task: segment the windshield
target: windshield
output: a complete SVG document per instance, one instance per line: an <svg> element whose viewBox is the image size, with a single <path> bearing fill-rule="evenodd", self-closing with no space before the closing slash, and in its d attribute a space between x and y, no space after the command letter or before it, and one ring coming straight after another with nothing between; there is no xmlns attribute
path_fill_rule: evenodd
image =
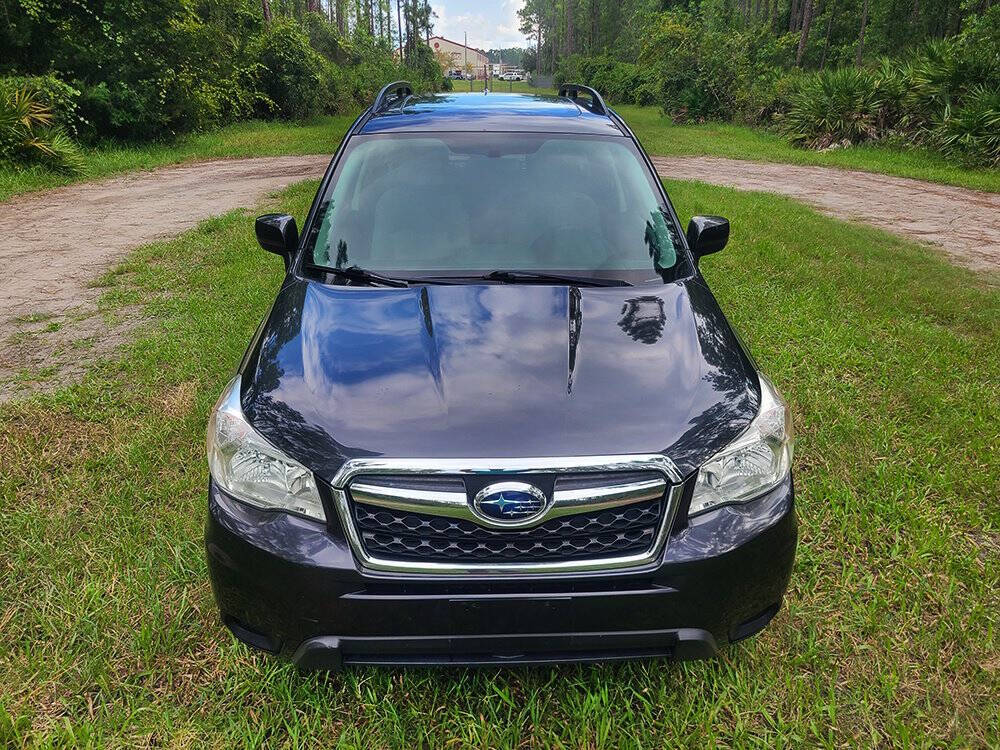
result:
<svg viewBox="0 0 1000 750"><path fill-rule="evenodd" d="M421 274L474 275L492 270L559 271L643 279L657 276L668 281L687 268L673 224L635 147L628 138L514 133L437 133L416 135L360 136L351 141L321 202L306 248L313 265L345 269L354 266L418 279Z"/></svg>

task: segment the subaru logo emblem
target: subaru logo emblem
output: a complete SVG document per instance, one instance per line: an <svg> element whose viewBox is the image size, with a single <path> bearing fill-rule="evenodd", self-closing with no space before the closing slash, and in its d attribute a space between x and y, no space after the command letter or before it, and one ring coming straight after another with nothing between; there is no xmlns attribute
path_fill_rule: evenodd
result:
<svg viewBox="0 0 1000 750"><path fill-rule="evenodd" d="M491 525L515 526L528 524L543 515L548 508L548 499L542 491L533 485L519 482L502 482L487 486L477 493L472 502L472 508L475 514Z"/></svg>

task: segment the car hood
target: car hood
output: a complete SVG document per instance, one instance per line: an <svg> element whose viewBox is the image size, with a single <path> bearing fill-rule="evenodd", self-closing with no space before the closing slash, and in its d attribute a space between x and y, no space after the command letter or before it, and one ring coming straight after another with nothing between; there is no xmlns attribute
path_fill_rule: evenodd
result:
<svg viewBox="0 0 1000 750"><path fill-rule="evenodd" d="M243 366L242 403L246 416L261 434L328 481L348 457L537 457L664 453L686 475L745 429L758 410L760 390L754 368L709 291L696 279L664 285L590 288L532 285L439 285L400 289L333 286L295 279L282 289Z"/></svg>

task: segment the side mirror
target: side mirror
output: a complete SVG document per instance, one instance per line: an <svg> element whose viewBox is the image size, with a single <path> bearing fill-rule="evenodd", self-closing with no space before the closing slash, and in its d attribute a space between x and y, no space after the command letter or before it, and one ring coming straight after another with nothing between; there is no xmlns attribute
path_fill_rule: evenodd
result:
<svg viewBox="0 0 1000 750"><path fill-rule="evenodd" d="M255 222L255 231L258 242L263 249L281 256L284 260L286 272L290 266L298 243L298 232L296 222L292 216L285 214L266 214L257 218Z"/></svg>
<svg viewBox="0 0 1000 750"><path fill-rule="evenodd" d="M695 216L690 219L686 234L689 246L693 252L696 262L700 257L722 250L727 244L730 231L730 225L728 219L717 216Z"/></svg>

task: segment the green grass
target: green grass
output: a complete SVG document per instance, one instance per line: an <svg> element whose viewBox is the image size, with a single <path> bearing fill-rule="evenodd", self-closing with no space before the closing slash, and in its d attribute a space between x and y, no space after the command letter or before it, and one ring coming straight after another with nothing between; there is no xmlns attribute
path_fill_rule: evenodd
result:
<svg viewBox="0 0 1000 750"><path fill-rule="evenodd" d="M356 115L322 117L306 123L266 122L245 122L211 132L184 137L173 143L158 143L135 146L111 145L83 150L85 166L81 174L73 176L60 175L40 167L21 169L6 167L0 169L0 201L22 193L139 170L195 160L305 154L332 154Z"/></svg>
<svg viewBox="0 0 1000 750"><path fill-rule="evenodd" d="M539 88L533 87L526 81L502 81L494 78L490 83L490 90L499 93L527 93L547 95L554 95L558 92L553 88ZM484 88L484 81L480 80L472 81L453 81L453 89L454 93L469 92L482 92Z"/></svg>
<svg viewBox="0 0 1000 750"><path fill-rule="evenodd" d="M0 202L19 194L173 164L198 160L308 154L332 154L356 115L357 114L321 117L305 123L252 121L235 124L216 131L185 136L174 142L137 145L106 144L98 147L82 149L84 168L76 175L62 175L41 167L21 168L0 162ZM532 89L524 82L513 82L513 90L520 93L531 92L556 93L551 90ZM456 91L468 91L469 83L455 81ZM482 91L483 81L472 81L474 90ZM504 81L502 91L508 91L508 84Z"/></svg>
<svg viewBox="0 0 1000 750"><path fill-rule="evenodd" d="M207 221L179 238L142 248L107 278L106 309L138 299L154 322L118 359L95 365L83 383L0 409L0 746L5 747L523 747L593 748L743 746L997 746L1000 685L1000 402L1000 295L976 276L950 266L932 251L867 228L836 222L783 198L688 183L668 184L681 214L719 212L733 219L733 244L703 265L722 306L793 407L799 438L796 454L800 546L785 606L768 630L710 662L436 671L363 669L340 675L305 675L236 644L217 622L201 540L205 512L205 417L278 288L281 262L255 247L250 218L239 212ZM316 187L315 181L291 188L272 204L302 217Z"/></svg>
<svg viewBox="0 0 1000 750"><path fill-rule="evenodd" d="M1000 192L1000 169L972 169L960 166L929 150L906 150L875 145L869 145L821 152L794 147L778 134L733 124L711 123L696 125L675 125L655 107L626 106L615 107L633 129L647 151L653 154L668 156L709 156L803 165L825 166L866 171L911 178L993 192Z"/></svg>
<svg viewBox="0 0 1000 750"><path fill-rule="evenodd" d="M649 152L658 155L702 155L794 164L828 166L901 176L1000 193L1000 169L968 169L946 161L942 156L926 150L902 150L876 146L866 146L823 152L795 148L778 135L741 126L718 123L699 125L674 125L655 107L617 106ZM109 145L83 151L85 167L82 173L68 178L39 167L22 169L7 167L0 169L0 202L18 194L132 171L195 160L295 154L332 154L355 116L324 117L305 124L281 122L244 122L217 131L183 137L176 142L131 146ZM505 92L555 94L553 89L536 89L523 82L494 82L494 91ZM483 81L454 82L455 92L483 91Z"/></svg>

